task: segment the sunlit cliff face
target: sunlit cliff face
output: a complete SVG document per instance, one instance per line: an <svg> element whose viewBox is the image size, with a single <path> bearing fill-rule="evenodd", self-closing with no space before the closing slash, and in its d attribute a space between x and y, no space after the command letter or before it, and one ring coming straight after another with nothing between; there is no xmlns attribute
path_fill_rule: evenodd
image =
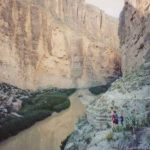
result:
<svg viewBox="0 0 150 150"><path fill-rule="evenodd" d="M108 16L97 8L90 5L86 5L83 0L76 1L72 0L66 1L47 0L39 1L35 0L31 1L32 0L24 1L14 0L12 1L2 1L0 7L0 46L1 44L0 53L0 71L2 72L0 75L0 82L5 82L26 89L33 89L51 87L69 88L76 87L88 87L103 84L110 82L110 78L114 79L121 74L114 69L116 62L110 55L105 55L108 49L111 49L113 54L119 57L118 52L119 42L117 33L118 31L118 20ZM119 64L119 58L117 58L117 64Z"/></svg>

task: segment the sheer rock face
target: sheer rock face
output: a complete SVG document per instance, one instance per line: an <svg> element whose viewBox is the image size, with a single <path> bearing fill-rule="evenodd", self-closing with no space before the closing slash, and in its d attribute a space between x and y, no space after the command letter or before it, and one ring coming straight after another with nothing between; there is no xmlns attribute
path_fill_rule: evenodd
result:
<svg viewBox="0 0 150 150"><path fill-rule="evenodd" d="M122 52L122 66L123 74L125 75L136 70L142 65L146 66L146 67L150 66L150 1L148 0L126 0L125 5L125 6L120 17L120 25L119 34L121 41L120 41Z"/></svg>
<svg viewBox="0 0 150 150"><path fill-rule="evenodd" d="M50 86L65 88L78 87L88 87L106 83L120 75L120 57L117 51L118 45L117 28L118 24L116 20L106 15L98 9L90 5L86 5L84 0L24 0L25 1L17 0L0 0L0 73L0 82L4 82L15 85L24 89L31 89L44 88Z"/></svg>

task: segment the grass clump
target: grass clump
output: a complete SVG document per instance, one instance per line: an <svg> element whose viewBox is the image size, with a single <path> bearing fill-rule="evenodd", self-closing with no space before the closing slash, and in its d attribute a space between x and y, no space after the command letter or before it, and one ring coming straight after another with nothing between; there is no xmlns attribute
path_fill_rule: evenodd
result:
<svg viewBox="0 0 150 150"><path fill-rule="evenodd" d="M123 132L127 129L125 127L121 125L122 126L119 125L117 126L113 128L112 127L113 132Z"/></svg>
<svg viewBox="0 0 150 150"><path fill-rule="evenodd" d="M113 139L113 135L114 137L113 132L110 131L106 136L107 141L112 141Z"/></svg>

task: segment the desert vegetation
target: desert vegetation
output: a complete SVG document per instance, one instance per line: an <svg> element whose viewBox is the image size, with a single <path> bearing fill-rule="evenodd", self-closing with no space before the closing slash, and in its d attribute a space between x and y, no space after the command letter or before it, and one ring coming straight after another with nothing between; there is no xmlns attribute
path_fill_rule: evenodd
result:
<svg viewBox="0 0 150 150"><path fill-rule="evenodd" d="M57 89L48 89L46 90L37 91L35 92L30 94L30 97L26 99L22 99L22 107L17 113L15 112L16 115L8 114L7 116L0 119L0 141L4 140L5 139L16 134L24 129L28 128L38 121L42 120L49 116L53 113L56 112L56 113L68 108L70 106L70 102L68 97L74 92L75 92L75 89L61 90Z"/></svg>

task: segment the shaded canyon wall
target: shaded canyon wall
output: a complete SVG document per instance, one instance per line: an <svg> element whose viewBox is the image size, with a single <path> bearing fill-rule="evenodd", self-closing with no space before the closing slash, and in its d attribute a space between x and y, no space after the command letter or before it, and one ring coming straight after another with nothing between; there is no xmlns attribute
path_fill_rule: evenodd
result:
<svg viewBox="0 0 150 150"><path fill-rule="evenodd" d="M123 74L125 75L129 73L133 72L140 68L141 66L145 66L146 67L150 66L150 4L149 0L126 0L125 2L125 6L121 14L120 19L119 33L121 49L122 51L121 58L122 56L122 66Z"/></svg>

